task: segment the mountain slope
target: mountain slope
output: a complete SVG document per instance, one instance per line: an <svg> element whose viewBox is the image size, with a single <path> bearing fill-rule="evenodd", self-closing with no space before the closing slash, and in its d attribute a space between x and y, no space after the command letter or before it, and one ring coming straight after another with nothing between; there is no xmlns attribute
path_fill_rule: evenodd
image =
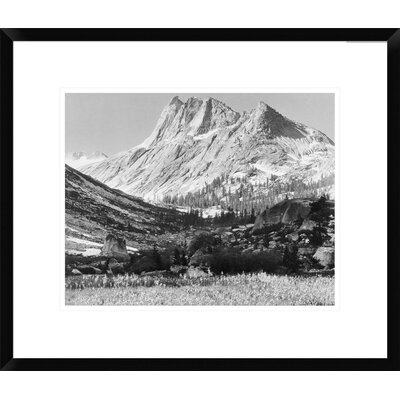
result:
<svg viewBox="0 0 400 400"><path fill-rule="evenodd" d="M86 255L96 254L96 248L99 251L104 239L108 233L114 233L118 236L124 236L131 250L139 246L150 247L152 243L161 242L166 235L178 231L181 214L173 210L155 206L147 203L140 199L131 196L117 190L112 189L90 177L85 175L67 165L65 165L65 201L66 251L86 252ZM88 249L94 250L88 253Z"/></svg>
<svg viewBox="0 0 400 400"><path fill-rule="evenodd" d="M80 168L85 173L112 187L149 200L160 200L166 195L182 195L202 189L215 179L222 176L229 182L229 178L247 178L248 182L256 184L265 182L272 177L281 184L294 181L313 182L330 175L334 175L334 143L322 132L290 120L263 102L259 103L256 109L239 114L223 103L213 98L201 99L191 97L184 104L177 96L164 109L151 135L140 145L128 151L117 154L102 161Z"/></svg>

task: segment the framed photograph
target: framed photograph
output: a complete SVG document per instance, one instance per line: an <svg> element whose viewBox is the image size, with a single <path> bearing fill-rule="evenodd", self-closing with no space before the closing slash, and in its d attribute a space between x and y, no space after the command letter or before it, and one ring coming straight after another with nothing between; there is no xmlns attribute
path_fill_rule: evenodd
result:
<svg viewBox="0 0 400 400"><path fill-rule="evenodd" d="M394 166L389 163L399 145L400 79L400 31L396 29L4 29L0 30L1 210L1 368L10 370L399 370L399 273L391 246L398 236L393 204L399 200Z"/></svg>

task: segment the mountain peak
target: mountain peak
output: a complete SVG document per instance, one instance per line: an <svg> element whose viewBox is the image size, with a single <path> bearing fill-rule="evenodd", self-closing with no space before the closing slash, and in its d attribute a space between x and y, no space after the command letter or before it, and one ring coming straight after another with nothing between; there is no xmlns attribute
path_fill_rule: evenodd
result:
<svg viewBox="0 0 400 400"><path fill-rule="evenodd" d="M188 107L198 106L205 105L206 107L213 108L219 108L224 109L235 112L231 107L230 107L220 100L213 97L209 96L202 98L195 96L190 96L184 104Z"/></svg>
<svg viewBox="0 0 400 400"><path fill-rule="evenodd" d="M251 114L255 116L254 117L257 122L265 127L264 125L269 123L272 121L279 121L283 123L283 122L287 120L287 119L273 108L261 100L257 105L256 108L251 111Z"/></svg>
<svg viewBox="0 0 400 400"><path fill-rule="evenodd" d="M274 113L280 115L280 113L278 112L273 108L269 105L263 101L259 101L256 108L256 111L267 112Z"/></svg>
<svg viewBox="0 0 400 400"><path fill-rule="evenodd" d="M175 105L179 107L183 105L183 103L180 99L179 96L174 96L170 101L168 105L169 106Z"/></svg>
<svg viewBox="0 0 400 400"><path fill-rule="evenodd" d="M263 101L259 101L257 105L257 108L262 109L268 109L269 106Z"/></svg>
<svg viewBox="0 0 400 400"><path fill-rule="evenodd" d="M219 108L228 110L233 112L237 112L230 107L226 104L220 100L213 97L207 97L203 100L206 102L210 104L214 107L218 107Z"/></svg>
<svg viewBox="0 0 400 400"><path fill-rule="evenodd" d="M164 109L151 135L135 149L81 169L84 173L88 174L112 187L149 199L162 198L164 194L182 195L204 189L215 179L222 176L241 177L246 176L258 182L266 182L272 174L281 177L282 182L289 182L295 174L302 180L310 181L319 179L322 168L325 177L334 172L334 153L333 146L323 134L296 123L287 118L262 101L243 117L219 100L208 96L186 98L184 104L178 96L173 97L170 102Z"/></svg>
<svg viewBox="0 0 400 400"><path fill-rule="evenodd" d="M231 125L239 119L240 114L236 112L219 100L211 97L207 97L202 99L196 98L187 100L189 101L188 110L188 124L193 135L201 135L213 130Z"/></svg>

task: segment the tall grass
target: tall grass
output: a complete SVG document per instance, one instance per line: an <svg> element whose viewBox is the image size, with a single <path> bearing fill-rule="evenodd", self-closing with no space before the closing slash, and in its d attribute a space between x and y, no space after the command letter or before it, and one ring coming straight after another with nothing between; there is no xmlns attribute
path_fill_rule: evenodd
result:
<svg viewBox="0 0 400 400"><path fill-rule="evenodd" d="M178 277L158 277L129 275L112 277L102 276L90 276L68 277L66 281L66 305L73 305L334 305L334 277L313 276L309 277L299 276L287 276L271 275L264 273L255 274L244 274L229 276L224 275L194 278Z"/></svg>

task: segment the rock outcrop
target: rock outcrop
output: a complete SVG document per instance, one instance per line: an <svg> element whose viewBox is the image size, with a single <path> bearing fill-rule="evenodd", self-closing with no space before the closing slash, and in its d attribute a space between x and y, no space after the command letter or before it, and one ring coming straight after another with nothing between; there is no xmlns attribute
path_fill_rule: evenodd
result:
<svg viewBox="0 0 400 400"><path fill-rule="evenodd" d="M304 219L309 215L310 211L310 203L313 201L309 199L289 199L291 200L286 200L279 203L262 213L257 216L253 227L252 232L254 232L267 226L281 223L285 225L289 225L292 224L300 219Z"/></svg>
<svg viewBox="0 0 400 400"><path fill-rule="evenodd" d="M302 231L313 231L313 230L317 225L318 224L314 221L306 219L306 221L305 219L299 229L300 233Z"/></svg>
<svg viewBox="0 0 400 400"><path fill-rule="evenodd" d="M194 254L191 257L189 263L190 266L206 266L208 265L208 261L210 256L204 248L203 248L196 250Z"/></svg>
<svg viewBox="0 0 400 400"><path fill-rule="evenodd" d="M334 266L334 248L332 247L319 247L316 251L313 257L316 260L323 266L327 269L329 268L333 268Z"/></svg>
<svg viewBox="0 0 400 400"><path fill-rule="evenodd" d="M186 270L185 275L188 278L200 278L209 276L213 276L212 275L210 272L208 273L199 268L196 268L192 266L191 266Z"/></svg>
<svg viewBox="0 0 400 400"><path fill-rule="evenodd" d="M116 237L112 234L108 234L106 238L102 249L100 254L103 256L113 258L117 260L121 260L126 261L130 260L130 257L127 251L125 239Z"/></svg>

